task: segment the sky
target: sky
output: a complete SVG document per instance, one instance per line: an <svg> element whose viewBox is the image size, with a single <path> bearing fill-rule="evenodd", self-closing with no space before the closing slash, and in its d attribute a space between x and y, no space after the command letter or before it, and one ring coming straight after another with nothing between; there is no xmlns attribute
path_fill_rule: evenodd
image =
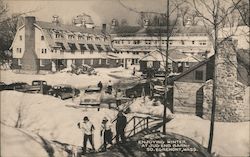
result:
<svg viewBox="0 0 250 157"><path fill-rule="evenodd" d="M84 12L85 13L91 16L93 20L96 25L100 25L103 23L110 23L113 18L121 19L123 18L127 19L128 23L132 25L136 25L138 16L138 14L124 7L121 3L122 3L129 8L135 9L139 12L144 11L149 11L164 12L166 5L166 0L120 0L121 2L120 4L119 0L59 0L61 1L55 0L4 0L7 4L9 8L9 14L15 13L35 11L27 14L28 15L36 16L37 20L46 21L51 21L53 15L58 15L62 19L64 23L70 23L73 17L80 14Z"/></svg>

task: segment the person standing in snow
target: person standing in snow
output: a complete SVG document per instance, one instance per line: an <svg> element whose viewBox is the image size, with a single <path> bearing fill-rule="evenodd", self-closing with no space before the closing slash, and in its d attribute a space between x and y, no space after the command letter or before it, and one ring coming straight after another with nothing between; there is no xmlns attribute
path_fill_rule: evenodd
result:
<svg viewBox="0 0 250 157"><path fill-rule="evenodd" d="M118 108L121 104L121 101L123 94L121 90L122 89L117 89L116 96L115 94L116 98L116 105Z"/></svg>
<svg viewBox="0 0 250 157"><path fill-rule="evenodd" d="M112 83L110 79L107 85L107 89L109 94L112 94Z"/></svg>
<svg viewBox="0 0 250 157"><path fill-rule="evenodd" d="M127 119L122 112L123 111L119 111L117 115L116 122L116 142L118 143L120 142L120 138L121 138L121 142L124 143L126 141L125 138L125 131L124 133L127 123Z"/></svg>
<svg viewBox="0 0 250 157"><path fill-rule="evenodd" d="M110 144L112 145L112 138L113 134L111 130L111 126L112 126L108 119L105 117L104 116L101 126L101 136L103 136L104 144L104 151L106 151L107 145Z"/></svg>
<svg viewBox="0 0 250 157"><path fill-rule="evenodd" d="M103 86L102 82L101 81L96 85L100 88L100 92L102 90Z"/></svg>
<svg viewBox="0 0 250 157"><path fill-rule="evenodd" d="M95 150L94 144L93 141L93 131L95 130L94 125L90 122L88 117L86 115L83 119L83 122L79 122L78 125L79 129L82 129L83 133L83 153L86 153L86 149L87 141L89 141L91 145L93 150Z"/></svg>
<svg viewBox="0 0 250 157"><path fill-rule="evenodd" d="M134 68L133 66L133 71L132 75L134 76L136 72L135 66Z"/></svg>

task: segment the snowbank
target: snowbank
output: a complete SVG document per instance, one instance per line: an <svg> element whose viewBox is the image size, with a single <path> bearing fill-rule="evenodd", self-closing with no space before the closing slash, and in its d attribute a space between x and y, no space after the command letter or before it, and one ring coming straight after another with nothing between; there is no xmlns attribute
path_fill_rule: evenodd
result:
<svg viewBox="0 0 250 157"><path fill-rule="evenodd" d="M97 149L101 145L100 130L101 122L104 116L108 117L110 119L114 119L117 113L117 112L112 110L106 109L101 109L98 113L97 109L78 109L65 106L68 105L76 105L71 102L58 99L51 96L42 95L38 94L30 94L12 91L0 91L1 101L1 122L2 122L11 126L16 126L18 119L19 115L19 125L21 125L21 128L36 133L38 133L47 139L52 140L59 141L63 143L67 143L72 145L81 146L82 144L82 134L81 130L77 128L77 123L82 120L84 116L88 116L94 125L96 129L94 133L94 141Z"/></svg>
<svg viewBox="0 0 250 157"><path fill-rule="evenodd" d="M155 103L155 100L151 100L147 97L145 97L145 101L143 97L139 97L141 98L137 98L131 105L130 108L132 112L147 114L148 114L161 117L163 116L163 110L164 108L162 104L160 103L162 102L156 101ZM173 115L172 114L170 110L168 108L167 110L167 116L168 118L172 118Z"/></svg>
<svg viewBox="0 0 250 157"><path fill-rule="evenodd" d="M2 70L0 71L1 77L0 76L1 81L6 83L8 84L14 82L25 82L30 84L34 80L46 80L48 84L52 85L61 84L68 84L73 86L77 88L84 88L90 85L97 85L98 82L101 81L105 84L111 79L114 84L117 80L115 76L116 76L124 78L128 78L132 76L132 73L128 70L120 68L99 68L95 69L98 75L91 75L83 74L79 75L68 73L60 73L60 72L53 74L43 74L45 75L39 74L35 75L29 74L18 74L13 72L9 70L4 71Z"/></svg>
<svg viewBox="0 0 250 157"><path fill-rule="evenodd" d="M37 135L27 132L21 129L18 129L6 126L2 124L1 125L1 156L4 157L16 157L20 156L25 157L47 157L50 155L48 154L53 154L54 157L66 157L66 153L59 149L50 145L45 146L45 144L43 140Z"/></svg>
<svg viewBox="0 0 250 157"><path fill-rule="evenodd" d="M250 130L249 122L231 123L220 122L216 122L214 130L214 139L213 144L212 151L222 156L249 156L250 152L249 145L250 145L249 138L249 128ZM166 125L167 131L177 133L188 137L200 143L207 148L209 135L210 121L208 120L204 120L196 116L186 115L175 115L173 120L172 120Z"/></svg>
<svg viewBox="0 0 250 157"><path fill-rule="evenodd" d="M34 137L30 137L21 132L16 129L9 127L7 127L1 124L1 156L8 157L15 157L20 156L21 153L23 155L21 156L30 157L38 156L41 157L46 157L48 156L46 152L40 144L36 141L31 138L35 138Z"/></svg>

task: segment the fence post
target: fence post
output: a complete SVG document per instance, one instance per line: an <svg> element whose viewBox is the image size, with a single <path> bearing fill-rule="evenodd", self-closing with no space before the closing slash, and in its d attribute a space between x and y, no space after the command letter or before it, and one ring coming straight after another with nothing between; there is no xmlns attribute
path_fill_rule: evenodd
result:
<svg viewBox="0 0 250 157"><path fill-rule="evenodd" d="M133 122L133 126L134 136L135 134L135 127L136 123L135 125L136 121L134 120L136 120L134 116Z"/></svg>
<svg viewBox="0 0 250 157"><path fill-rule="evenodd" d="M149 118L147 116L146 121L146 128L148 129Z"/></svg>

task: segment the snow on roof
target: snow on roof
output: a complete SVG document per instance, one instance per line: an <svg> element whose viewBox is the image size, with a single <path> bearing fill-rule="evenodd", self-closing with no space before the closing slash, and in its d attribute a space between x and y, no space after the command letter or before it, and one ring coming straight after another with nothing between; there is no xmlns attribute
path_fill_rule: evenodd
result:
<svg viewBox="0 0 250 157"><path fill-rule="evenodd" d="M199 62L199 60L198 60L192 56L190 55L183 54L183 53L177 50L171 49L170 51L169 49L169 54L168 54L169 59L175 62ZM161 51L157 49L158 50L151 51L150 53L146 55L142 58L140 59L143 61L164 61L166 57L166 52L164 51L161 52Z"/></svg>

